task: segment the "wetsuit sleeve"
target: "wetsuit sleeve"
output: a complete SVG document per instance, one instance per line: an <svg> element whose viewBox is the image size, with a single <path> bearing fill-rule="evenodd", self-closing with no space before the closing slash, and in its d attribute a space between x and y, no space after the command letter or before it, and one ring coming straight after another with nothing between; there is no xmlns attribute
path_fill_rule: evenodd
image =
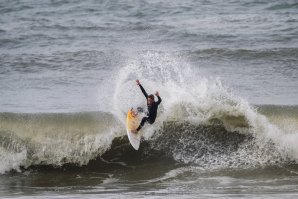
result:
<svg viewBox="0 0 298 199"><path fill-rule="evenodd" d="M139 85L142 92L146 98L147 100L148 96L148 95L145 90L142 86L141 84Z"/></svg>
<svg viewBox="0 0 298 199"><path fill-rule="evenodd" d="M157 104L160 104L162 101L163 100L159 97L161 96L157 96L158 99Z"/></svg>

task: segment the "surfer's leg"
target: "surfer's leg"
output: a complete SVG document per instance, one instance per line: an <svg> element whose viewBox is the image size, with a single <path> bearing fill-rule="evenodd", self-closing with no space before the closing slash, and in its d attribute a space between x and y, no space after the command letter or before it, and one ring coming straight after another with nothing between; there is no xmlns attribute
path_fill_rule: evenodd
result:
<svg viewBox="0 0 298 199"><path fill-rule="evenodd" d="M139 126L136 130L139 131L144 125L148 118L149 117L143 117L141 122Z"/></svg>

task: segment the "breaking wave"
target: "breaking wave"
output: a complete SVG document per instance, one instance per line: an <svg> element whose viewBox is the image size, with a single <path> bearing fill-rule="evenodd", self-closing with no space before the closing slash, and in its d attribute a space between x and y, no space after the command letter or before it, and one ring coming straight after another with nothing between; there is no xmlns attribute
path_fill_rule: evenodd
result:
<svg viewBox="0 0 298 199"><path fill-rule="evenodd" d="M59 167L66 164L85 165L94 159L109 156L109 161L115 161L122 159L122 164L134 164L137 160L132 161L130 156L125 156L125 151L130 153L133 151L128 142L124 124L126 111L132 106L144 106L145 100L135 83L135 79L140 79L148 94L158 90L163 100L159 110L157 120L154 125L146 125L142 131L144 138L139 151L134 153L157 158L166 157L184 164L194 164L206 169L250 167L291 164L296 164L298 157L298 148L296 143L298 139L297 123L298 117L298 107L270 106L252 106L244 99L235 95L218 80L209 79L200 75L199 71L194 69L181 58L172 56L166 53L156 53L148 51L139 53L135 59L127 61L117 75L116 86L113 101L113 109L112 113L104 112L57 113L0 113L0 174L13 170L19 171L23 168L39 165L48 165Z"/></svg>

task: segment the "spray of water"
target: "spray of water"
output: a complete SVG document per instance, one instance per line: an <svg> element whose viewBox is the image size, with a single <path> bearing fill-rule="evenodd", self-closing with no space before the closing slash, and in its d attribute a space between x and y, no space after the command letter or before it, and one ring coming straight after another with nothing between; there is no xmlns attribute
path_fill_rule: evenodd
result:
<svg viewBox="0 0 298 199"><path fill-rule="evenodd" d="M158 140L152 145L161 150L170 151L171 155L177 160L187 163L196 163L210 167L225 167L230 166L237 167L240 165L270 165L276 163L282 163L289 160L298 161L298 148L295 142L298 141L298 132L292 129L290 132L282 130L277 126L270 123L266 117L258 113L256 109L247 102L247 100L235 95L218 80L211 77L204 77L200 75L200 70L189 65L186 60L176 55L166 53L146 51L141 53L134 59L128 60L125 66L120 70L114 100L115 113L120 120L124 121L124 113L133 105L145 104L145 101L139 89L134 83L135 79L140 79L143 85L150 94L158 89L163 100L156 123L151 126L147 125L144 131L145 138L149 140L154 139ZM236 144L238 147L222 148L225 152L217 152L219 149L215 142L211 143L207 142L204 138L199 136L205 131L200 127L214 125L214 120L221 124L230 135L228 139L236 139L234 133L245 135L246 139ZM177 125L168 131L164 124L171 122ZM165 136L167 130L169 134L180 134L180 136L174 138L170 136ZM207 149L209 152L204 154L201 150ZM216 128L214 128L210 133L216 132ZM176 124L185 124L180 126Z"/></svg>

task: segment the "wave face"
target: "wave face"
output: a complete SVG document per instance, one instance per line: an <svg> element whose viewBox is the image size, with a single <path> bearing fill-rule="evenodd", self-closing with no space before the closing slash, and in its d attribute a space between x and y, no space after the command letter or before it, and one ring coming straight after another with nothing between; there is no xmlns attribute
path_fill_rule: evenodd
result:
<svg viewBox="0 0 298 199"><path fill-rule="evenodd" d="M117 137L116 130L119 122L110 114L102 112L94 113L64 113L58 114L54 113L42 114L27 114L1 113L0 116L1 125L0 130L0 151L1 163L0 172L3 173L12 169L19 170L21 166L26 168L32 165L46 165L61 166L67 163L71 163L81 165L87 164L90 160L95 158L107 150L110 146L114 137Z"/></svg>
<svg viewBox="0 0 298 199"><path fill-rule="evenodd" d="M149 155L159 158L166 157L183 164L194 164L206 169L254 167L289 164L296 164L298 157L298 147L296 143L298 139L297 125L298 113L298 107L268 106L252 106L244 99L235 95L218 80L209 79L201 75L199 71L192 69L183 58L170 56L171 54L146 51L128 60L118 73L116 78L116 86L112 103L114 109L110 112L46 113L0 113L0 172L4 173L12 170L19 170L35 165L48 165L59 167L66 164L85 165L91 160L108 155L111 161L121 158L124 163L131 161L131 157L123 155L125 151L130 153L132 149L128 143L124 124L126 111L132 106L145 106L145 100L140 90L134 83L135 79L140 79L149 94L158 89L163 100L158 113L158 117L154 125L146 125L142 131L145 141L141 144L141 148L138 153L144 156ZM132 160L131 164L137 163Z"/></svg>

